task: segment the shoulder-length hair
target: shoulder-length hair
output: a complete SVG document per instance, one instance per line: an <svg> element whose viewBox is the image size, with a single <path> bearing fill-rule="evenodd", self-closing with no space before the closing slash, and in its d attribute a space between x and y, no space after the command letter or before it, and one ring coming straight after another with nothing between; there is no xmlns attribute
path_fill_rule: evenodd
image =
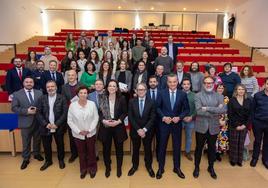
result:
<svg viewBox="0 0 268 188"><path fill-rule="evenodd" d="M37 61L38 60L36 52L32 50L32 51L30 51L28 52L26 61L31 61L31 55L30 57L31 52L33 52L35 54L34 61Z"/></svg>
<svg viewBox="0 0 268 188"><path fill-rule="evenodd" d="M241 87L245 90L244 99L248 98L247 97L247 90L245 86L246 85L241 84L237 84L235 88L232 96L236 98L238 94L237 90L238 90L239 87Z"/></svg>
<svg viewBox="0 0 268 188"><path fill-rule="evenodd" d="M194 71L192 69L192 65L195 63L198 65L197 72L199 72L200 71L199 64L198 62L193 62L190 64L190 72Z"/></svg>
<svg viewBox="0 0 268 188"><path fill-rule="evenodd" d="M113 79L111 79L107 84L105 91L105 93L108 97L109 95L109 93L108 88L110 83L112 82L116 83L117 88L116 97L117 98L119 98L121 96L121 92L119 88L119 84L117 80Z"/></svg>
<svg viewBox="0 0 268 188"><path fill-rule="evenodd" d="M244 70L245 68L249 68L247 69L249 70L248 77L250 77L254 76L253 70L251 66L247 65L246 65L241 69L240 73L240 77L243 78L245 77Z"/></svg>
<svg viewBox="0 0 268 188"><path fill-rule="evenodd" d="M93 62L89 61L87 61L84 67L86 73L87 71L88 73L88 69L87 67L90 63L93 67L92 71L95 72L96 70L96 68Z"/></svg>
<svg viewBox="0 0 268 188"><path fill-rule="evenodd" d="M104 64L108 64L109 65L108 74L109 75L113 74L112 73L112 67L110 63L106 61L105 61L101 64L100 68L99 75L103 76L104 68L103 69Z"/></svg>

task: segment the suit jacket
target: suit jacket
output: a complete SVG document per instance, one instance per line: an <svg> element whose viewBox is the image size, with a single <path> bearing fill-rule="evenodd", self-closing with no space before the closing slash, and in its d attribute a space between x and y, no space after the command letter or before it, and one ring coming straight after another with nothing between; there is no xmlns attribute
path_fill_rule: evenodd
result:
<svg viewBox="0 0 268 188"><path fill-rule="evenodd" d="M68 103L74 96L72 96L70 88L70 85L67 83L63 85L61 91L61 93L65 98ZM79 82L77 82L77 85L75 87L76 89L80 87L81 86L83 85Z"/></svg>
<svg viewBox="0 0 268 188"><path fill-rule="evenodd" d="M164 116L171 117L180 117L181 120L190 113L190 109L187 96L188 95L184 92L179 90L177 90L176 95L176 99L175 104L173 109L172 110L171 106L169 90L168 88L161 91L159 96L157 100L157 112L161 119L161 121ZM179 121L179 123L177 124L179 124L183 121ZM161 124L166 124L163 122L161 122Z"/></svg>
<svg viewBox="0 0 268 188"><path fill-rule="evenodd" d="M178 51L178 47L176 43L173 43L173 59L174 65L176 63L177 59ZM169 53L169 47L167 42L164 46L166 47L168 52L167 52L169 56L170 51Z"/></svg>
<svg viewBox="0 0 268 188"><path fill-rule="evenodd" d="M151 135L153 131L153 127L155 118L155 109L153 101L149 98L146 97L144 105L144 109L142 115L143 116L140 116L139 107L139 100L137 96L129 101L128 114L128 118L130 122L131 126L130 131L130 136L133 137L139 137L136 130L146 128L147 130L146 135Z"/></svg>
<svg viewBox="0 0 268 188"><path fill-rule="evenodd" d="M95 91L91 93L88 95L88 100L93 101L98 109L99 107L99 94L97 94L97 91Z"/></svg>
<svg viewBox="0 0 268 188"><path fill-rule="evenodd" d="M182 81L187 78L188 80L189 78L191 83L191 77L190 73L184 72L183 73L182 80L180 80L181 82L179 82L177 87L178 89L182 89L182 85ZM177 72L175 72L173 73L177 75Z"/></svg>
<svg viewBox="0 0 268 188"><path fill-rule="evenodd" d="M67 102L65 98L65 97L60 94L57 94L53 109L54 114L55 118L55 124L58 128L56 130L56 134L64 134L66 128L67 113L68 109ZM49 123L49 106L48 95L43 95L39 100L38 107L37 120L39 121L40 127L40 135L50 135L50 131L46 127Z"/></svg>
<svg viewBox="0 0 268 188"><path fill-rule="evenodd" d="M115 141L119 143L124 142L127 138L127 134L126 129L124 123L124 119L126 118L127 114L127 105L126 100L124 96L120 96L116 98L114 109L114 118L112 119L116 120L120 119L122 123L114 127L106 127L102 124L102 120L105 119L104 114L106 114L110 113L108 96L106 94L102 94L100 95L99 96L99 106L100 104L99 111L99 118L101 123L99 129L98 138L101 142L105 142L107 138L111 134L115 136Z"/></svg>
<svg viewBox="0 0 268 188"><path fill-rule="evenodd" d="M19 90L23 88L23 81L25 77L33 75L30 69L26 68L22 68L22 80L20 79L16 69L15 67L7 71L6 80L6 88L9 95L10 95L14 92Z"/></svg>
<svg viewBox="0 0 268 188"><path fill-rule="evenodd" d="M148 58L149 62L151 62L155 60L158 56L158 51L154 46L153 48L149 49L151 48L147 48L146 50L148 54Z"/></svg>
<svg viewBox="0 0 268 188"><path fill-rule="evenodd" d="M40 72L40 71L36 69L36 70L33 71L33 76L35 80L35 83L34 88L39 90L43 90L42 85L42 81L43 73L45 72Z"/></svg>
<svg viewBox="0 0 268 188"><path fill-rule="evenodd" d="M125 75L126 73L126 83L128 86L128 91L130 91L132 86L132 75L131 71L127 70L126 69ZM118 82L119 73L120 75L120 70L119 70L115 72L115 78Z"/></svg>
<svg viewBox="0 0 268 188"><path fill-rule="evenodd" d="M36 117L36 115L31 115L27 114L29 106L37 106L38 102L42 95L42 92L34 89L34 97L33 95L34 100L34 104L32 105L30 102L24 89L20 89L19 91L13 93L13 99L11 104L11 108L13 112L18 114L18 127L21 128L29 128L34 125L33 124L33 123Z"/></svg>
<svg viewBox="0 0 268 188"><path fill-rule="evenodd" d="M168 88L167 87L167 76L165 75L160 76L162 77L158 76L157 75L158 86L156 87L160 90Z"/></svg>
<svg viewBox="0 0 268 188"><path fill-rule="evenodd" d="M208 95L205 91L201 91L195 95L195 102L196 112L197 112L194 130L199 133L205 134L208 130L211 135L215 135L219 133L220 131L219 117L220 115L225 113L226 112L226 108L224 107L223 103L223 95L221 95L215 92L212 92L209 97ZM206 107L207 109L206 111L202 111L202 107ZM222 103L223 107L218 107Z"/></svg>
<svg viewBox="0 0 268 188"><path fill-rule="evenodd" d="M46 87L47 80L48 81L53 80L51 76L50 71L46 71L43 73L42 82L42 86L44 94L47 94ZM61 94L59 93L61 93L62 85L64 84L64 80L63 76L60 72L56 71L56 79L57 89L57 93Z"/></svg>

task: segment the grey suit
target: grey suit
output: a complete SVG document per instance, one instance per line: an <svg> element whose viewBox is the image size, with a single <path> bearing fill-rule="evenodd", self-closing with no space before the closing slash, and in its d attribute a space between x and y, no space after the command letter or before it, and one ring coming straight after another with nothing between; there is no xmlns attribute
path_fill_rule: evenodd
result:
<svg viewBox="0 0 268 188"><path fill-rule="evenodd" d="M21 130L22 141L23 147L22 156L24 160L28 160L30 159L31 151L31 140L33 137L33 154L36 155L40 153L40 137L38 123L36 119L36 115L29 115L28 112L28 108L31 106L37 106L38 101L42 95L42 92L34 89L34 97L33 95L34 102L35 103L31 104L24 89L21 89L13 94L12 106L12 110L13 112L18 114L18 126Z"/></svg>
<svg viewBox="0 0 268 188"><path fill-rule="evenodd" d="M124 83L128 85L128 91L130 91L132 86L132 73L128 70L125 71L126 79L126 83ZM120 70L119 70L115 72L115 78L118 82L119 73L120 75Z"/></svg>
<svg viewBox="0 0 268 188"><path fill-rule="evenodd" d="M195 99L195 104L197 112L195 127L195 131L199 133L205 134L208 130L211 135L217 135L220 131L219 119L219 115L224 113L226 112L226 108L222 107L221 109L219 106L221 103L223 106L223 96L215 92L208 93L204 91L200 91L202 92L197 93ZM202 111L201 107L207 107L207 111Z"/></svg>

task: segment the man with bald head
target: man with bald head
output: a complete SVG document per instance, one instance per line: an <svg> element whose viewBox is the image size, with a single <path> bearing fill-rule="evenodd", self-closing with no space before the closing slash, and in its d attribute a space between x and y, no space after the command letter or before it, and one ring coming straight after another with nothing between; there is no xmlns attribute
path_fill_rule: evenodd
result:
<svg viewBox="0 0 268 188"><path fill-rule="evenodd" d="M76 90L82 85L79 81L78 83L77 74L75 70L69 70L67 74L67 78L68 82L62 86L62 94L66 99L66 101L70 104L72 99L76 96ZM77 150L71 130L69 126L67 126L68 130L69 140L70 144L71 156L69 159L69 163L70 163L74 162L78 155Z"/></svg>
<svg viewBox="0 0 268 188"><path fill-rule="evenodd" d="M167 53L167 49L166 47L162 47L161 49L161 53L160 54L155 60L155 67L157 67L159 65L163 65L164 67L164 74L168 74L172 72L173 68L173 60L170 56L169 57Z"/></svg>

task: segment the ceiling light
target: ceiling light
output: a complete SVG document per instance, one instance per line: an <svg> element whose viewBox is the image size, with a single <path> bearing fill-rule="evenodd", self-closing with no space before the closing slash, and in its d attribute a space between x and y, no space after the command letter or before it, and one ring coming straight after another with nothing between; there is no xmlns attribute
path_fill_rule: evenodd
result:
<svg viewBox="0 0 268 188"><path fill-rule="evenodd" d="M119 6L118 5L118 9L121 9L123 7Z"/></svg>
<svg viewBox="0 0 268 188"><path fill-rule="evenodd" d="M154 7L151 7L151 10L154 10Z"/></svg>
<svg viewBox="0 0 268 188"><path fill-rule="evenodd" d="M214 10L218 11L220 9L217 8Z"/></svg>
<svg viewBox="0 0 268 188"><path fill-rule="evenodd" d="M183 8L184 12L186 9L187 8Z"/></svg>

